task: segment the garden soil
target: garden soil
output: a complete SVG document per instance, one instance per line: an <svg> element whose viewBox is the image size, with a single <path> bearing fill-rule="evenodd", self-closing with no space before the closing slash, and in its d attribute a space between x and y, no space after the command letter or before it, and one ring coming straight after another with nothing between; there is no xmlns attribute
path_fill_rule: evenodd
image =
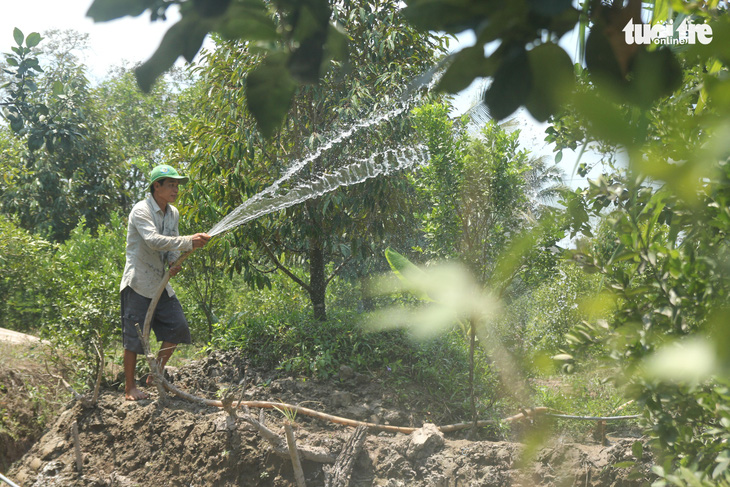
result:
<svg viewBox="0 0 730 487"><path fill-rule="evenodd" d="M536 425L523 425L528 442L469 440L467 431L443 434L416 412L396 406L395 393L344 367L341 376L325 381L292 379L252 368L236 353L216 352L171 372L171 380L176 386L203 397L216 398L230 393L247 400L280 401L360 421L416 427L411 434L369 431L359 453L355 456L349 486L425 487L498 486L638 486L647 483L651 459L646 454L639 460L631 452L636 438L608 438L605 445L590 441L577 443L554 438L539 438ZM262 437L257 429L242 419L234 420L223 410L170 397L161 408L153 387L147 389L151 399L137 402L125 401L121 392L107 387L94 407L85 406L79 401L71 402L37 443L5 474L21 486L262 486L281 487L297 485L291 458ZM286 415L274 409L252 409L238 412L239 416L249 414L283 439L283 423L293 422L298 449L319 453L318 460L301 460L307 487L325 486L334 462L356 429L303 415ZM82 471L77 470L77 445ZM78 442L72 432L76 422Z"/></svg>

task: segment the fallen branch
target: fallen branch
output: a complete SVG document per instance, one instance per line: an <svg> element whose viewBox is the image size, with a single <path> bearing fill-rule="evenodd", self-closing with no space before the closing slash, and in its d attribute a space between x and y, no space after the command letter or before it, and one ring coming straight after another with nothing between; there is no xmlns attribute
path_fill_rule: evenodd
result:
<svg viewBox="0 0 730 487"><path fill-rule="evenodd" d="M325 467L325 487L349 487L352 472L356 459L362 449L367 433L367 428L361 424L346 443L332 468Z"/></svg>
<svg viewBox="0 0 730 487"><path fill-rule="evenodd" d="M80 394L67 382L63 376L59 376L51 373L47 369L49 376L58 380L59 380L66 390L70 392L76 400L80 401L84 407L92 407L96 404L87 398L87 397Z"/></svg>

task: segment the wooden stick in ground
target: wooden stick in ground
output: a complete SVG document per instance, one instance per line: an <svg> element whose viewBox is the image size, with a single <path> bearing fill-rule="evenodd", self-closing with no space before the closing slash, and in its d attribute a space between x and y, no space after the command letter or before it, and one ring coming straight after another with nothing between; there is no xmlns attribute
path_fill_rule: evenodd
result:
<svg viewBox="0 0 730 487"><path fill-rule="evenodd" d="M83 466L83 462L79 438L78 425L77 421L72 422L72 433L74 444L75 455L76 461L76 465L78 473L81 474Z"/></svg>
<svg viewBox="0 0 730 487"><path fill-rule="evenodd" d="M306 483L300 459L296 444L295 436L291 422L286 421L284 425L288 448L292 463L295 478L298 487L306 487Z"/></svg>
<svg viewBox="0 0 730 487"><path fill-rule="evenodd" d="M350 484L351 477L355 462L361 450L367 435L367 429L364 425L360 425L356 429L345 445L332 468L325 467L325 487L348 487Z"/></svg>
<svg viewBox="0 0 730 487"><path fill-rule="evenodd" d="M101 349L93 342L94 347L99 358L99 368L96 382L91 402L93 406L97 404L99 395L101 382L103 377L103 373L105 365L105 361L103 352L103 348ZM97 331L97 337L99 337L99 346L101 346L101 340L99 335Z"/></svg>
<svg viewBox="0 0 730 487"><path fill-rule="evenodd" d="M151 354L148 337L145 337L139 327L139 323L135 323L135 327L139 336L142 337L141 342L145 358L147 359L150 370L150 374L152 374L154 382L158 390L159 395L158 400L158 404L164 406L166 402L167 396L164 383L166 382L163 375L160 371L159 363L155 357Z"/></svg>

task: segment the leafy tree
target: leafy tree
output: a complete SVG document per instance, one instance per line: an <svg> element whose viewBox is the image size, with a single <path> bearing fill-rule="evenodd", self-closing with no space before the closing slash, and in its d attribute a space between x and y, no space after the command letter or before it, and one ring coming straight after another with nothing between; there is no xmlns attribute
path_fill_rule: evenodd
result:
<svg viewBox="0 0 730 487"><path fill-rule="evenodd" d="M526 150L520 150L518 141L519 131L508 133L493 120L486 124L477 138L469 136L465 129L449 119L447 106L434 104L415 109L415 127L429 146L431 157L430 165L420 171L416 181L417 186L429 205L422 216L428 246L424 249L431 257L457 259L467 265L482 284L498 285L500 279L507 277L495 275L500 256L504 250L519 240L524 231L536 226L539 219L552 215L553 211L544 204L562 188L562 173L555 167L547 167L543 159L531 159ZM541 248L553 246L562 236L559 226L550 227L546 218Z"/></svg>
<svg viewBox="0 0 730 487"><path fill-rule="evenodd" d="M727 415L728 366L724 348L729 334L722 324L728 308L728 230L726 213L729 183L724 128L730 114L725 103L729 86L724 78L729 58L725 43L715 41L729 35L730 22L724 10L677 5L669 17L678 24L688 12L709 20L715 36L711 45L697 45L676 52L682 67L682 86L662 99L639 106L631 100L616 97L590 72L582 74L576 95L550 133L559 142L558 149L595 140L610 155L622 152L627 165L608 164L603 175L586 188L567 194L564 201L570 215L573 232L585 237L568 256L587 271L600 275L613 304L608 320L583 323L567 336L573 352L597 346L617 368L616 377L644 409L647 428L660 455L662 465L655 470L664 480L678 485L728 482ZM591 222L603 218L609 242L594 237ZM655 17L668 13L655 10Z"/></svg>
<svg viewBox="0 0 730 487"><path fill-rule="evenodd" d="M132 70L121 66L111 70L106 78L91 91L90 101L94 112L107 114L104 130L107 143L122 159L127 175L124 180L125 190L129 195L122 206L125 211L130 210L133 203L143 198L147 191L146 178L152 167L167 162L167 153L176 142L175 137L179 132L180 123L184 123L185 111L191 102L188 98L192 80L188 72L178 69L173 70L159 80L148 93L141 92L136 85Z"/></svg>
<svg viewBox="0 0 730 487"><path fill-rule="evenodd" d="M94 236L83 220L72 230L67 240L59 245L49 268L49 286L54 298L48 305L52 310L42 326L42 336L65 349L67 355L73 362L73 375L93 383L101 366L100 354L111 355L112 345L118 343L119 317L119 284L124 267L124 256L126 224L116 213L111 213L109 221L97 227Z"/></svg>
<svg viewBox="0 0 730 487"><path fill-rule="evenodd" d="M7 163L15 167L1 183L0 207L5 213L17 215L19 224L24 228L42 234L55 241L63 241L83 217L92 229L109 218L109 214L122 202L124 195L122 187L123 167L118 164L116 155L106 142L104 128L106 113L92 109L90 88L82 66L66 63L74 60L64 52L50 52L49 73L43 74L37 58L32 55L31 48L20 46L23 34L16 30L18 45L7 60L15 68L6 108L6 116L14 133L24 141L27 149L16 153L13 160ZM41 39L31 34L26 41L29 46L36 47Z"/></svg>
<svg viewBox="0 0 730 487"><path fill-rule="evenodd" d="M244 201L268 186L281 175L292 160L300 160L327 141L323 134L334 133L363 116L388 108L407 80L432 63L434 54L443 41L435 36L418 34L403 24L390 3L362 1L340 5L334 14L346 27L348 35L359 42L350 58L352 69L336 63L326 72L324 83L299 90L286 123L273 140L261 138L246 107L243 87L260 61L252 45L224 43L206 58L208 66L201 73L201 79L211 87L188 128L192 136L179 158L189 159L194 182L189 193L196 209L187 216L194 221L215 222ZM316 318L325 319L325 293L328 283L346 264L365 260L381 242L399 231L409 193L407 181L403 176L382 178L322 196L268 217L260 218L227 235L225 242L232 269L243 273L248 281L259 286L267 285L266 273L282 271L309 293ZM346 164L352 159L366 157L374 152L373 148L397 147L409 125L397 119L387 124L380 124L377 132L360 132L315 158L295 179L313 178ZM293 267L304 264L308 277L301 278Z"/></svg>

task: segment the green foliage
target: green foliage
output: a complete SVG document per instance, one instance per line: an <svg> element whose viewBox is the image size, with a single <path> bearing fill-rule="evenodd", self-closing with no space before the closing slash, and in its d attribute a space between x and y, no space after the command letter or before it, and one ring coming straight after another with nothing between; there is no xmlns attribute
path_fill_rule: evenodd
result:
<svg viewBox="0 0 730 487"><path fill-rule="evenodd" d="M634 415L640 412L636 405L629 404L625 396L606 375L606 370L602 371L599 364L591 364L584 372L577 374L549 377L540 377L531 381L533 392L532 396L535 404L541 405L563 414L583 416L601 416ZM557 420L556 429L563 433L580 436L579 440L584 440L587 433L595 431L596 424L588 421ZM636 420L629 422L613 422L607 423L610 432L618 429L622 431L630 429L638 432L639 428Z"/></svg>
<svg viewBox="0 0 730 487"><path fill-rule="evenodd" d="M0 213L0 234L4 235L0 243L0 295L4 296L0 303L0 320L2 327L23 332L38 330L50 313L46 305L47 296L50 295L48 278L52 263L54 248L52 244L21 229L10 219Z"/></svg>
<svg viewBox="0 0 730 487"><path fill-rule="evenodd" d="M723 134L730 113L725 102L727 87L724 73L727 69L724 44L712 44L717 47L697 46L675 53L682 66L682 86L668 97L638 106L595 80L581 85L580 94L559 120L562 124L552 134L557 140L570 141L568 134L585 134L583 142L598 141L609 162L603 175L584 189L565 194L564 202L571 220L572 232L585 236L567 256L588 272L600 276L611 305L605 320L582 323L566 336L571 353L578 357L583 350L597 351L619 369L615 377L643 409L645 425L660 456L660 484L693 485L728 482L728 378L726 317L728 308L728 199L730 176L727 166L727 141ZM729 22L724 10L698 10L697 15L711 17L712 30L722 36ZM618 170L615 154L622 151L628 166ZM680 4L671 16L677 22L684 18ZM603 221L594 237L591 222Z"/></svg>
<svg viewBox="0 0 730 487"><path fill-rule="evenodd" d="M600 276L584 274L581 269L570 263L562 263L555 268L553 274L509 303L504 313L495 324L495 332L505 346L513 353L527 362L539 365L542 357L555 355L567 345L566 334L582 321L593 321L604 316L598 296L601 286Z"/></svg>
<svg viewBox="0 0 730 487"><path fill-rule="evenodd" d="M427 244L423 250L429 258L452 258L465 263L482 284L490 283L498 289L513 285L519 273L529 268L521 265L528 260L550 267L555 259L546 257L546 249L562 238L562 225L557 223L552 211L543 205L545 200L549 200L560 186L561 174L553 167L547 167L542 159L530 159L527 152L519 148L518 131L509 133L493 121L487 122L478 137L469 137L464 130L449 120L446 107L434 104L415 110L415 127L429 146L431 157L429 166L420 171L414 183L426 202L426 207L420 215ZM498 267L499 258L510 252L510 248L526 247L529 240L532 247L509 265ZM530 269L534 277L540 272L534 264Z"/></svg>
<svg viewBox="0 0 730 487"><path fill-rule="evenodd" d="M415 400L419 406L431 412L434 420L459 421L470 411L470 396L464 385L468 380L468 368L464 366L468 359L468 352L460 333L447 334L424 342L415 340L402 330L369 332L361 326L363 315L355 311L356 301L343 302L341 298L358 294L356 289L345 280L335 279L328 295L333 304L327 321L323 322L314 319L305 312L306 298L291 281L280 276L275 279L273 290L239 290L235 314L215 325L212 346L218 349L239 348L255 365L279 370L283 373L308 377L337 379L340 365L348 365L358 373L374 375L399 388L403 394L397 399L411 403ZM479 397L478 407L480 414L491 414L500 392L496 377L484 355L479 353L477 357L477 376L475 382ZM420 392L414 396L414 389Z"/></svg>
<svg viewBox="0 0 730 487"><path fill-rule="evenodd" d="M141 93L137 86L131 69L117 68L90 91L88 111L103 115L104 141L122 162L118 165L124 168L123 182L124 198L121 203L121 211L128 211L135 202L144 198L147 191L147 175L154 166L169 162L167 151L177 142L176 137L180 135L180 125L186 122L187 107L191 105L190 97L200 96L189 85L192 81L190 74L176 69L160 79L148 93Z"/></svg>
<svg viewBox="0 0 730 487"><path fill-rule="evenodd" d="M430 158L429 164L419 171L418 175L413 181L427 203L427 207L424 211L422 217L425 236L429 243L426 249L427 255L438 258L454 257L458 250L454 244L462 240L462 212L461 204L462 184L467 177L464 172L464 149L466 142L464 132L457 130L457 124L449 117L449 107L445 104L432 103L413 110L415 130L429 148Z"/></svg>
<svg viewBox="0 0 730 487"><path fill-rule="evenodd" d="M110 353L112 346L119 341L120 318L119 313L119 285L124 267L124 251L126 239L126 223L114 213L109 224L98 228L97 235L93 235L83 221L71 233L68 240L59 246L54 257L52 272L53 301L49 304L54 310L53 318L46 321L42 329L42 336L63 347L74 361L75 373L84 378L94 378L98 364L98 353Z"/></svg>
<svg viewBox="0 0 730 487"><path fill-rule="evenodd" d="M3 88L7 91L0 104L3 108L2 116L9 124L12 131L24 140L27 147L31 153L45 147L48 152L52 153L58 149L67 149L81 137L84 130L82 117L74 108L74 102L68 97L77 89L74 85L69 86L64 79L54 79L50 85L45 86L44 80L40 75L44 71L40 64L34 48L41 42L41 36L37 33L32 33L26 37L17 27L13 32L17 45L11 48L12 53L5 53L7 67L3 69L9 80Z"/></svg>
<svg viewBox="0 0 730 487"><path fill-rule="evenodd" d="M116 0L95 0L86 14L96 21L108 21L127 15L137 16L149 9L153 20L164 18L166 9L173 4L179 4L182 18L167 31L160 45L151 58L136 69L137 82L144 91L149 91L157 78L171 68L180 55L191 63L209 32L215 32L227 40L237 40L254 45L266 60L252 74L245 89L251 112L256 119L260 130L265 136L270 136L281 126L292 100L297 84L316 83L333 60L341 62L346 59L346 37L332 19L332 8L327 0L265 2L261 0L246 0L242 1L220 0L213 1L181 0L170 2L120 2Z"/></svg>

